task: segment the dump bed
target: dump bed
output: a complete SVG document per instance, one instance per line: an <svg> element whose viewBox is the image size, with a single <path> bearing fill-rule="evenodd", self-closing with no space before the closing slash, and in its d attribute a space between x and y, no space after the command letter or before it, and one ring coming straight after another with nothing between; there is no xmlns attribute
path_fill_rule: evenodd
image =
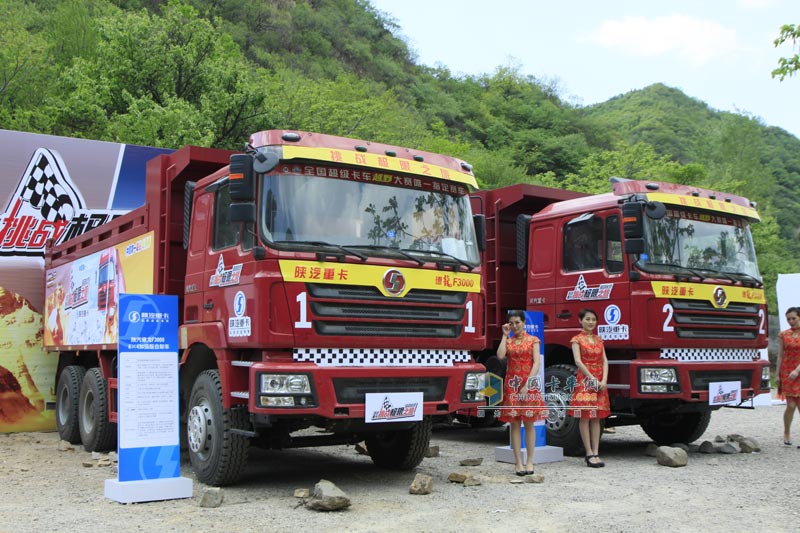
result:
<svg viewBox="0 0 800 533"><path fill-rule="evenodd" d="M45 257L46 294L45 311L45 346L102 345L115 342L115 304L119 292L166 294L183 296L186 259L183 243L184 211L186 184L214 173L228 164L231 151L189 146L170 154L158 156L147 163L146 186L146 204L74 239L47 249Z"/></svg>
<svg viewBox="0 0 800 533"><path fill-rule="evenodd" d="M522 215L533 215L549 205L557 202L587 196L583 193L525 184L518 184L496 189L479 191L472 195L472 208L474 213L485 214L486 220L487 246L482 255L483 273L483 291L485 298L486 335L487 349L492 349L502 334L501 328L506 319L506 314L509 309L526 309L528 304L525 300L527 276L527 270L517 268L517 216Z"/></svg>

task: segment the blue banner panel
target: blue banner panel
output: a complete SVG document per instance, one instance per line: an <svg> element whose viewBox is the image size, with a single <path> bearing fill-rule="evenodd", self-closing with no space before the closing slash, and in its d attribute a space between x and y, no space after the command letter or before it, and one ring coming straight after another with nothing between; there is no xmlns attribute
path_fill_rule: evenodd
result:
<svg viewBox="0 0 800 533"><path fill-rule="evenodd" d="M137 481L179 477L180 472L178 358L178 303L177 296L121 294L119 302L119 336L118 383L119 481Z"/></svg>

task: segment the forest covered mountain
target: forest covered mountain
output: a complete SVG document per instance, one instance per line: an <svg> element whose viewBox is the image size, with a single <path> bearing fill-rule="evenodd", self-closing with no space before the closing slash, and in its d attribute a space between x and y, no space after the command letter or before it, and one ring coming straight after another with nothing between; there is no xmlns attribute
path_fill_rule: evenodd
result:
<svg viewBox="0 0 800 533"><path fill-rule="evenodd" d="M243 4L229 0L0 0L0 128L173 148L188 144L240 149L251 132L273 128L302 129L402 145L454 155L472 163L481 186L491 188L512 183L527 182L593 192L607 191L609 176L656 179L698 185L742 195L756 201L763 220L753 229L770 304L775 304L774 284L778 272L797 272L800 255L797 218L800 186L800 140L783 130L763 125L756 117L717 111L671 87L656 84L587 108L570 105L555 86L507 66L479 76L456 76L445 68L419 66L395 24L365 0L273 0Z"/></svg>

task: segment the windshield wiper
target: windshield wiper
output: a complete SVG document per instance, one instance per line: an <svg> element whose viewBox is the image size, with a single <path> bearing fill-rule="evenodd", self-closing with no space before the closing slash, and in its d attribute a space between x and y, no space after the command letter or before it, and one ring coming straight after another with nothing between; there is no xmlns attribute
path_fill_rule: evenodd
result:
<svg viewBox="0 0 800 533"><path fill-rule="evenodd" d="M425 261L410 254L406 252L401 249L389 246L383 245L367 245L358 244L354 245L347 245L352 247L363 248L370 250L388 251L399 254L406 258L415 262L420 265L424 265Z"/></svg>
<svg viewBox="0 0 800 533"><path fill-rule="evenodd" d="M344 246L323 241L307 241L303 240L299 241L282 240L278 241L272 241L277 244L294 244L314 246L327 246L341 251L348 255L354 256L360 259L362 262L367 260L368 256ZM322 261L329 255L324 252L316 252L318 260Z"/></svg>
<svg viewBox="0 0 800 533"><path fill-rule="evenodd" d="M758 287L759 287L763 286L763 282L757 278L749 274L741 272L729 272L731 273L726 273L728 274L736 276L740 276L748 280L750 280Z"/></svg>
<svg viewBox="0 0 800 533"><path fill-rule="evenodd" d="M472 271L475 267L469 263L457 257L447 253L434 250L427 250L405 249L406 251L416 253L426 254L430 254L450 259L465 267L469 270Z"/></svg>
<svg viewBox="0 0 800 533"><path fill-rule="evenodd" d="M647 263L648 265L657 266L663 266L676 268L689 273L697 277L701 280L705 280L707 276L703 276L701 273L694 269L683 266L678 264L666 263ZM677 279L679 274L674 274Z"/></svg>

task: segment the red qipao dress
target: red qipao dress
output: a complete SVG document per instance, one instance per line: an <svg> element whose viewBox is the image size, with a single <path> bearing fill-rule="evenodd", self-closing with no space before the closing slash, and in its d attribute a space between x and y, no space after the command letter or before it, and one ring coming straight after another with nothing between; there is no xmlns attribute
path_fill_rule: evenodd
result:
<svg viewBox="0 0 800 533"><path fill-rule="evenodd" d="M517 344L512 337L506 340L506 356L508 360L505 380L502 406L512 409L503 409L499 418L502 422L512 422L516 421L531 422L547 419L547 412L540 389L541 385L536 382L531 383L526 394L519 393L528 380L533 366L533 352L535 343L540 342L538 338L525 333Z"/></svg>
<svg viewBox="0 0 800 533"><path fill-rule="evenodd" d="M793 380L789 378L789 374L800 364L800 331L796 337L791 333L796 330L788 329L780 333L779 336L783 343L783 353L779 372L781 383L778 392L779 397L783 399L790 397L800 400L800 377Z"/></svg>
<svg viewBox="0 0 800 533"><path fill-rule="evenodd" d="M598 391L596 384L591 383L579 370L576 375L576 382L574 386L568 414L576 418L607 418L610 414L610 404L607 390ZM582 332L571 339L570 344L575 343L579 344L582 361L592 375L600 379L603 372L603 342L599 336L592 335L594 341L593 345L587 334Z"/></svg>

